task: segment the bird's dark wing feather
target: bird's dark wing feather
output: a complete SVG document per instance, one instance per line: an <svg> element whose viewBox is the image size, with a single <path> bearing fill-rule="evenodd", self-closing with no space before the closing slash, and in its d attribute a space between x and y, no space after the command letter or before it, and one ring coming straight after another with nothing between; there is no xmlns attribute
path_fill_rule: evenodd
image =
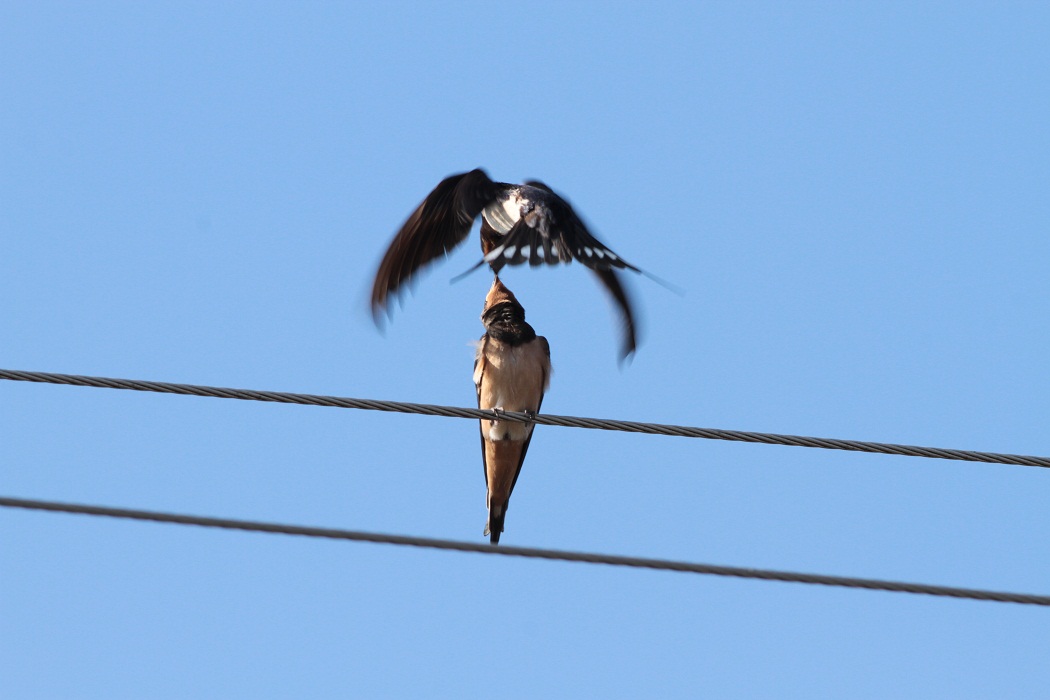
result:
<svg viewBox="0 0 1050 700"><path fill-rule="evenodd" d="M621 351L621 360L626 359L634 353L637 347L636 326L630 298L620 281L615 269L608 268L606 269L593 269L594 272L619 307L620 311L623 336Z"/></svg>
<svg viewBox="0 0 1050 700"><path fill-rule="evenodd" d="M488 485L488 474L485 444L485 434L483 421L479 420L479 430L481 445L481 452L483 463L483 471L487 489ZM479 362L485 362L485 356L484 351L489 337L487 332L480 338L478 350L474 365L474 371L476 374ZM477 381L476 386L477 405L480 410L481 382Z"/></svg>
<svg viewBox="0 0 1050 700"><path fill-rule="evenodd" d="M498 245L488 252L485 259L496 273L506 265L512 266L527 263L533 266L571 261L574 257L570 248L566 244L560 228L550 227L546 236L539 228L530 225L527 218L523 217L501 238Z"/></svg>
<svg viewBox="0 0 1050 700"><path fill-rule="evenodd" d="M378 320L380 311L386 309L389 295L393 294L421 268L438 256L447 253L464 240L469 233L474 220L496 195L498 188L480 168L469 172L451 176L445 179L428 195L407 220L393 239L378 268L373 285L371 300L373 316Z"/></svg>

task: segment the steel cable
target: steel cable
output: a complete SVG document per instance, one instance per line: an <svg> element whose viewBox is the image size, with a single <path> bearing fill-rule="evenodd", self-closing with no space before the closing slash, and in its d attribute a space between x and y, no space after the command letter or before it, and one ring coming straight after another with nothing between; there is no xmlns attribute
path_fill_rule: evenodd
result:
<svg viewBox="0 0 1050 700"><path fill-rule="evenodd" d="M941 597L1042 606L1050 606L1050 596L828 575L716 565L669 560L547 549L483 544L443 539L375 533L358 531L189 515L142 510L4 497L0 497L0 507L74 514L286 535L354 541L525 558L586 563L720 576L927 595Z"/></svg>
<svg viewBox="0 0 1050 700"><path fill-rule="evenodd" d="M436 405L269 391L248 390L173 383L0 369L0 379L208 397L368 410L473 419L500 419L554 426L619 431L648 434L837 450L1050 468L1050 457L1007 454L875 442L681 426L640 422L543 414L529 416L523 413L500 412L498 416L493 411Z"/></svg>

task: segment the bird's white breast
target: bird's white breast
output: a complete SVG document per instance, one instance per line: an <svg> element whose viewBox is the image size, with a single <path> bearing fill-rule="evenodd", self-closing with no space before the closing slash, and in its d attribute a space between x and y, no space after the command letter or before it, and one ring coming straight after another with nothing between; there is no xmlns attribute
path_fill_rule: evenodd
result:
<svg viewBox="0 0 1050 700"><path fill-rule="evenodd" d="M519 193L515 192L488 205L482 212L484 218L493 229L501 234L506 234L520 219L523 206L527 201Z"/></svg>
<svg viewBox="0 0 1050 700"><path fill-rule="evenodd" d="M534 342L512 347L491 341L485 352L486 365L483 378L479 376L480 384L479 406L484 409L498 407L504 410L520 412L537 410L545 390L549 375L545 352ZM522 440L527 436L529 425L508 423L506 427L511 434L511 439Z"/></svg>

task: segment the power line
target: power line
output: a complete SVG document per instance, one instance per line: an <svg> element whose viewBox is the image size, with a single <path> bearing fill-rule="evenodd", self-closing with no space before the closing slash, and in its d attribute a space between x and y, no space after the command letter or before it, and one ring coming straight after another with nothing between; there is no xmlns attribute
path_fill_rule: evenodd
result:
<svg viewBox="0 0 1050 700"><path fill-rule="evenodd" d="M329 539L357 541L504 556L586 563L710 575L928 595L932 596L1044 606L1050 606L1050 596L1015 593L880 580L716 565L678 561L514 546L498 546L451 540L231 519L5 497L0 497L0 507L67 513L174 524Z"/></svg>
<svg viewBox="0 0 1050 700"><path fill-rule="evenodd" d="M473 419L499 419L553 426L609 430L648 434L850 451L871 453L1050 468L1050 457L1007 454L862 441L669 425L639 422L540 414L530 417L523 413L502 412L497 416L493 411L435 405L279 392L236 389L184 384L0 369L0 379L220 398L357 409Z"/></svg>

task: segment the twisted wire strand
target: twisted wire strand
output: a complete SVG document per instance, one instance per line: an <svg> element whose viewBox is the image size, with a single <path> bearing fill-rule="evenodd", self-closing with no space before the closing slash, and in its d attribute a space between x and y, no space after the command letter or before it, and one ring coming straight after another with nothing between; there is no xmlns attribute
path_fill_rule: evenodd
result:
<svg viewBox="0 0 1050 700"><path fill-rule="evenodd" d="M659 435L836 450L1049 468L1050 457L1008 454L863 441L670 425L640 422L543 414L531 416L522 413L485 410L437 405L283 392L250 390L150 381L0 369L0 379L10 380L221 398L368 410L473 419L496 419L563 427L608 430Z"/></svg>
<svg viewBox="0 0 1050 700"><path fill-rule="evenodd" d="M1050 606L1050 596L860 578L707 564L670 560L526 547L500 546L434 538L398 535L171 513L6 497L0 497L0 507L84 515L264 533L354 541L535 559L574 562L730 577L927 595L941 597L1042 606Z"/></svg>

